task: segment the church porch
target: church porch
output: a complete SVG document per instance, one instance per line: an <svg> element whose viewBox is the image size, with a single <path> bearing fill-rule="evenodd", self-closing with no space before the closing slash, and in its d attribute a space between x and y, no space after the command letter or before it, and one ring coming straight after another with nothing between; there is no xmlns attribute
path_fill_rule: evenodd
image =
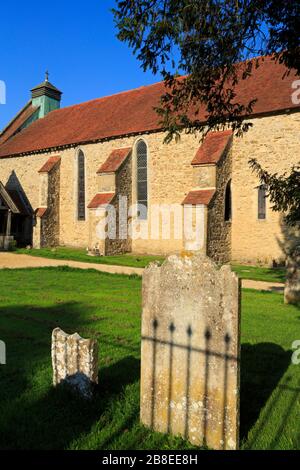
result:
<svg viewBox="0 0 300 470"><path fill-rule="evenodd" d="M19 246L24 246L29 243L31 243L32 219L21 199L17 191L10 191L4 187L4 186L0 181L0 250L9 250L11 246L15 243Z"/></svg>

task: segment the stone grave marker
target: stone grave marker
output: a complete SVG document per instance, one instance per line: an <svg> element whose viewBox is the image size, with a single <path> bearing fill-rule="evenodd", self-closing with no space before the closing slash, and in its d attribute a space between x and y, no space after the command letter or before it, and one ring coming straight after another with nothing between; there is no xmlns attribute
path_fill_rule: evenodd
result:
<svg viewBox="0 0 300 470"><path fill-rule="evenodd" d="M141 420L143 424L157 431L182 436L195 445L204 445L213 449L237 449L239 444L239 388L240 360L240 282L229 266L224 266L220 269L206 256L198 254L192 257L170 256L162 266L153 263L144 271L143 280L142 347L141 354Z"/></svg>
<svg viewBox="0 0 300 470"><path fill-rule="evenodd" d="M53 385L55 386L61 383L65 383L69 385L84 397L90 398L92 395L93 384L98 384L98 344L96 340L82 338L77 333L69 335L59 328L55 328L52 333L52 351L51 349L53 372Z"/></svg>

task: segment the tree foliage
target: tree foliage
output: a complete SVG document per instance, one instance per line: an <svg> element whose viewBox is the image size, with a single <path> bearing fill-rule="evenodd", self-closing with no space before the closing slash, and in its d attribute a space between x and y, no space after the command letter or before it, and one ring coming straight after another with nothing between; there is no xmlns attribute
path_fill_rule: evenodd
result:
<svg viewBox="0 0 300 470"><path fill-rule="evenodd" d="M281 175L271 173L262 168L262 167L255 159L251 159L249 162L252 169L257 175L261 183L266 185L273 211L285 212L285 222L289 225L294 226L300 222L300 166L299 164L292 167L289 174L285 173Z"/></svg>
<svg viewBox="0 0 300 470"><path fill-rule="evenodd" d="M239 134L247 130L250 124L245 121L244 116L251 114L255 104L255 97L247 103L236 103L234 89L239 80L246 80L251 74L254 67L259 67L263 57L250 61L245 59L268 54L272 54L275 60L285 64L288 69L295 68L300 74L299 41L300 29L299 25L300 11L299 0L131 0L118 0L113 11L118 31L118 38L127 43L133 50L144 69L161 74L165 82L166 90L157 109L162 125L167 131L167 141L179 136L182 130L189 133L213 129L218 130L228 125ZM200 107L206 110L206 124L199 117Z"/></svg>

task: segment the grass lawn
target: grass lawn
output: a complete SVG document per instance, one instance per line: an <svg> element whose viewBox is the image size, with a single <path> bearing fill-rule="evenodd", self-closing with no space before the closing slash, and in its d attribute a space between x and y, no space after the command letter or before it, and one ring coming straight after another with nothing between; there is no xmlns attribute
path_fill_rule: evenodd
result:
<svg viewBox="0 0 300 470"><path fill-rule="evenodd" d="M7 366L0 366L0 449L31 449L185 449L191 446L181 439L152 432L139 425L139 397L141 278L106 274L92 270L85 271L62 267L20 270L0 270L0 339L5 341L7 346ZM291 346L293 341L300 338L300 312L295 306L284 306L281 294L244 290L242 300L242 366L241 389L241 425L242 447L254 449L300 449L300 366L291 365ZM100 353L99 392L90 404L61 389L53 389L51 385L52 375L50 357L51 332L57 325L69 332L78 331L82 336L98 338Z"/></svg>
<svg viewBox="0 0 300 470"><path fill-rule="evenodd" d="M30 250L18 248L14 253L27 254L33 256L55 259L70 260L94 263L126 266L139 267L143 268L153 261L163 262L164 256L138 255L129 254L110 256L96 257L88 256L85 250L76 248L62 247L58 247L53 249L49 248L35 249ZM253 266L238 265L234 264L232 267L234 271L238 274L241 279L248 279L275 282L285 282L285 268L268 268Z"/></svg>
<svg viewBox="0 0 300 470"><path fill-rule="evenodd" d="M87 255L86 250L77 248L62 247L52 248L32 249L29 250L20 248L16 249L15 253L20 254L25 254L33 256L55 259L70 260L84 262L114 265L138 267L143 268L153 261L163 261L164 257L160 256L142 255L134 255L130 254L96 257Z"/></svg>
<svg viewBox="0 0 300 470"><path fill-rule="evenodd" d="M248 279L253 280L284 283L286 276L286 272L285 268L269 268L257 266L240 265L232 264L232 268L238 275L242 279Z"/></svg>

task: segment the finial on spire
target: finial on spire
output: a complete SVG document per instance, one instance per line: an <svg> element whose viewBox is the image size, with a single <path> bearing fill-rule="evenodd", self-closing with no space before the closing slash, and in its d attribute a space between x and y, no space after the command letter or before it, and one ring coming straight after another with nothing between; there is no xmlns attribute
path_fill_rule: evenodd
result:
<svg viewBox="0 0 300 470"><path fill-rule="evenodd" d="M49 79L49 74L48 69L45 73L45 81L47 81L48 83Z"/></svg>

